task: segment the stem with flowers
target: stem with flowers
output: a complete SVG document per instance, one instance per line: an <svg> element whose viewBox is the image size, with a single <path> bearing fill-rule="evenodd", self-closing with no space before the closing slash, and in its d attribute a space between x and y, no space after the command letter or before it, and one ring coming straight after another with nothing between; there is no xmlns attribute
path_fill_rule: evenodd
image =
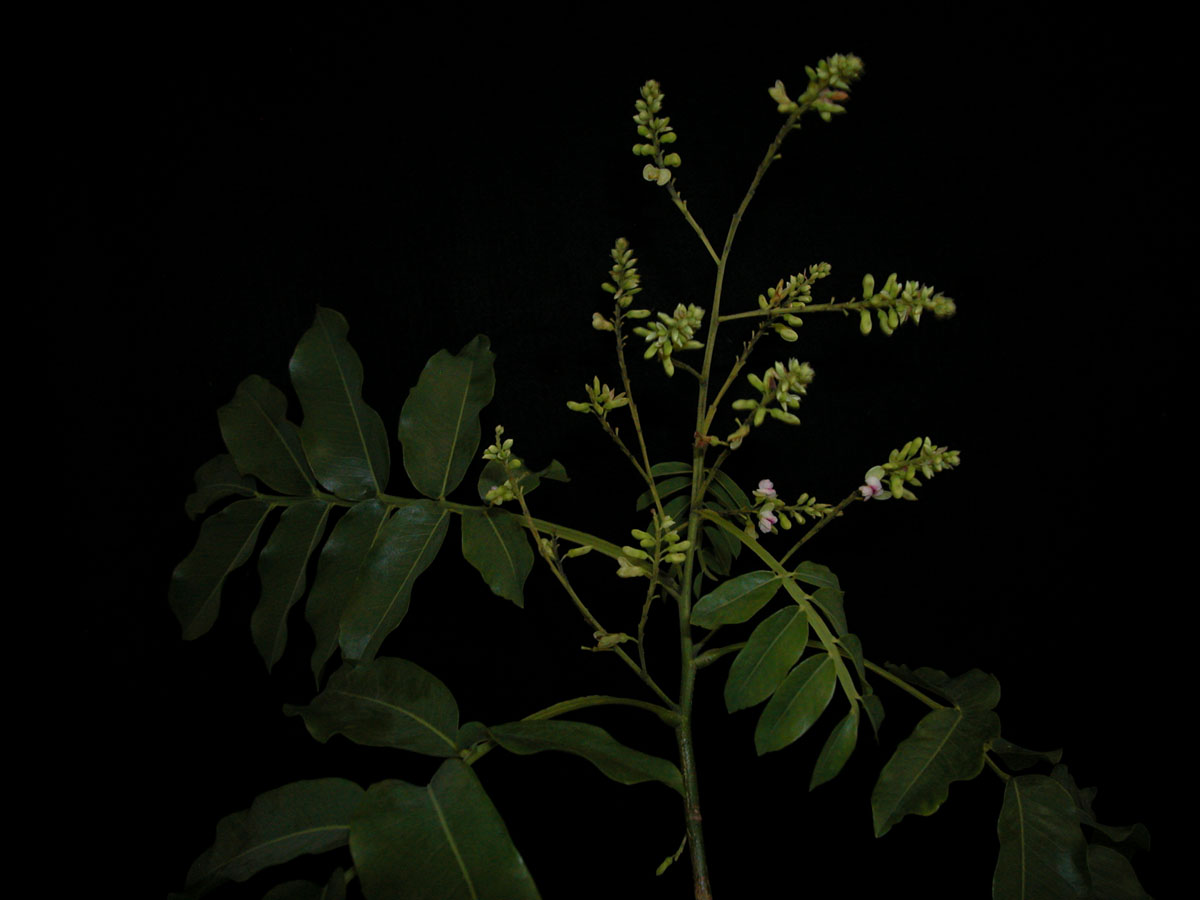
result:
<svg viewBox="0 0 1200 900"><path fill-rule="evenodd" d="M685 840L657 869L661 875L688 850L694 898L715 897L704 833L693 715L699 674L729 657L722 694L729 713L760 707L752 740L759 755L785 750L818 726L829 707L842 707L813 766L809 790L835 779L855 749L864 716L878 740L884 709L871 680L894 684L929 709L883 767L870 800L877 837L910 815L928 815L942 804L952 783L992 770L1003 786L993 897L1111 896L1137 882L1128 858L1145 830L1102 827L1057 754L1025 750L1001 738L996 678L975 669L960 675L870 662L847 620L842 582L826 565L791 559L857 502L917 499L913 489L960 463L958 452L919 436L894 449L835 505L803 493L789 503L772 479L734 477L725 470L763 427L794 426L816 372L792 355L750 372L750 358L776 339L795 345L807 312L857 312L862 335L955 313L955 302L916 281L863 277L861 299L813 304L812 295L832 267L818 262L767 287L751 310L722 313L723 293L735 235L784 142L812 112L829 123L863 70L857 57L836 55L807 70L808 86L794 101L780 81L767 90L783 119L730 222L719 254L677 190L676 173L682 162L658 82L644 83L635 114L645 181L664 188L716 264L711 304L655 313L634 303L644 289L632 248L623 237L611 249L610 312L592 314L592 328L613 334L620 390L594 377L568 409L593 417L645 486L630 544L534 517L529 496L545 482L568 480L560 462L530 469L501 425L483 455L473 503L450 499L479 459L480 415L494 392L493 356L486 336L431 358L402 408L397 430L414 498L387 493L391 450L380 416L361 399L362 369L340 314L323 308L293 354L290 373L306 417L301 427L287 420L284 394L256 375L244 381L219 417L228 451L200 468L188 512L207 517L194 550L174 571L170 600L188 639L212 626L226 576L252 556L261 532L271 532L258 558L263 595L251 621L254 642L269 670L285 652L288 610L303 597L315 641L310 666L319 691L309 704L285 708L321 743L334 736L440 759L435 775L424 785L389 779L365 787L342 777L300 781L269 791L218 824L216 840L187 874L190 897L312 852L341 853L328 878L285 896L536 898L539 890L477 773L491 753L570 752L621 784L653 782L680 794ZM525 582L538 557L551 572L592 635L584 650L619 661L642 697L582 694L506 722L460 722L456 698L436 676L410 661L382 654L385 639L404 622L415 583L442 548L452 521L459 524L463 557L495 594L523 607ZM660 461L646 434L626 350L634 338L667 379L682 371L698 383L690 458ZM638 612L618 625L595 614L595 586L573 577L576 558L595 553L612 561L618 579L646 579ZM569 716L601 705L627 710L673 730L678 760L662 759L621 743L603 729ZM660 601L674 601L678 633L678 686L655 680L646 632ZM754 327L727 371L718 371L719 325L745 319ZM637 439L627 444L609 418L627 415ZM790 548L776 555L767 541L796 529ZM702 350L697 366L678 357Z"/></svg>

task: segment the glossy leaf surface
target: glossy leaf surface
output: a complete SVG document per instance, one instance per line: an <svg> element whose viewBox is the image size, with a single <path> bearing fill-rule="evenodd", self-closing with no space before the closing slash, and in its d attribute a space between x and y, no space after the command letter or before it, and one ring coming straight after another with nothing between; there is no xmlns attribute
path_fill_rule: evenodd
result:
<svg viewBox="0 0 1200 900"><path fill-rule="evenodd" d="M234 502L203 522L197 542L192 551L175 569L169 591L169 602L183 629L183 638L189 640L201 636L210 629L218 614L221 590L227 576L248 559L256 543L259 531L271 509L268 503L254 498Z"/></svg>
<svg viewBox="0 0 1200 900"><path fill-rule="evenodd" d="M324 852L346 844L349 836L351 816L364 795L363 788L339 777L296 782L257 796L248 809L225 817L217 825L215 842L192 865L187 878L188 889L197 894L204 893L227 880L244 881L265 868L292 860L302 855Z"/></svg>
<svg viewBox="0 0 1200 900"><path fill-rule="evenodd" d="M697 602L692 610L691 624L713 629L717 625L735 624L749 620L774 597L780 586L780 580L771 572L763 570L746 573L724 582Z"/></svg>
<svg viewBox="0 0 1200 900"><path fill-rule="evenodd" d="M256 647L270 670L283 654L287 638L287 616L293 605L303 596L306 586L306 569L309 558L323 535L331 505L321 500L310 500L286 508L260 555L258 568L262 584L261 598L251 618L251 632Z"/></svg>
<svg viewBox="0 0 1200 900"><path fill-rule="evenodd" d="M238 472L232 456L227 454L220 454L199 467L194 476L196 489L185 501L185 510L189 518L193 519L207 511L211 505L229 496L252 497L257 490L253 479Z"/></svg>
<svg viewBox="0 0 1200 900"><path fill-rule="evenodd" d="M374 656L385 637L401 622L408 609L414 580L431 564L444 540L448 525L449 512L428 501L417 501L398 509L383 526L378 540L368 553L360 570L353 595L341 621L339 640L343 656L348 660L369 660Z"/></svg>
<svg viewBox="0 0 1200 900"><path fill-rule="evenodd" d="M398 748L439 757L455 756L459 749L455 741L459 725L459 714L455 698L441 681L415 663L396 658L382 657L363 665L343 668L334 673L325 689L306 707L285 707L288 715L301 715L309 731L318 741L325 742L336 733L360 744Z"/></svg>
<svg viewBox="0 0 1200 900"><path fill-rule="evenodd" d="M372 499L356 503L339 519L320 554L317 572L306 606L306 618L315 635L315 646L310 660L314 678L319 679L321 672L338 647L341 616L348 605L362 565L378 537L384 523L387 509L382 502Z"/></svg>
<svg viewBox="0 0 1200 900"><path fill-rule="evenodd" d="M218 410L218 418L223 439L240 472L256 477L276 492L293 495L310 494L316 486L305 457L298 428L286 418L287 399L282 392L261 376L251 375L239 385L231 402Z"/></svg>
<svg viewBox="0 0 1200 900"><path fill-rule="evenodd" d="M586 723L557 720L526 720L493 727L489 731L498 744L511 752L524 755L549 750L559 750L580 756L591 762L608 777L622 784L634 784L652 780L661 782L682 794L683 788L680 772L673 763L626 746L617 741L603 729Z"/></svg>
<svg viewBox="0 0 1200 900"><path fill-rule="evenodd" d="M1068 792L1052 778L1040 775L1023 775L1009 779L1005 788L1003 804L997 826L1000 848L993 883L993 900L1073 900L1088 893L1087 846L1080 827L1075 804Z"/></svg>
<svg viewBox="0 0 1200 900"><path fill-rule="evenodd" d="M445 760L426 788L393 779L372 785L351 822L350 848L367 900L537 900L539 893L500 816L472 770L458 759Z"/></svg>
<svg viewBox="0 0 1200 900"><path fill-rule="evenodd" d="M731 666L724 690L725 703L728 711L732 712L755 705L771 696L804 652L808 635L807 615L798 607L792 606L780 610L761 622L752 633L746 645L738 654Z"/></svg>
<svg viewBox="0 0 1200 900"><path fill-rule="evenodd" d="M921 719L911 735L902 742L882 770L871 798L876 837L881 836L907 814L930 815L946 800L951 782L974 778L984 766L984 744L999 735L999 719L991 710L943 708L931 711Z"/></svg>
<svg viewBox="0 0 1200 900"><path fill-rule="evenodd" d="M404 467L411 481L419 492L430 498L443 498L461 482L470 464L476 457L480 440L479 412L490 402L494 391L493 354L486 336L478 335L455 356L444 349L430 358L402 407L398 432L403 449Z"/></svg>
<svg viewBox="0 0 1200 900"><path fill-rule="evenodd" d="M1142 886L1130 861L1119 852L1109 847L1094 844L1088 846L1087 858L1094 900L1150 900L1150 896Z"/></svg>
<svg viewBox="0 0 1200 900"><path fill-rule="evenodd" d="M755 733L755 744L758 755L783 748L798 739L814 724L831 700L836 683L836 673L832 657L827 653L820 653L802 661L787 677L775 692L761 714Z"/></svg>
<svg viewBox="0 0 1200 900"><path fill-rule="evenodd" d="M809 786L810 790L834 778L839 773L854 750L857 740L859 716L857 703L850 711L832 730L817 759Z"/></svg>
<svg viewBox="0 0 1200 900"><path fill-rule="evenodd" d="M305 414L300 430L303 447L312 469L323 486L340 497L355 500L365 498L386 490L390 466L390 450L386 431L381 418L362 398L363 372L358 356L347 340L348 326L341 313L319 306L314 324L301 339L290 362L290 374Z"/></svg>
<svg viewBox="0 0 1200 900"><path fill-rule="evenodd" d="M464 511L461 517L462 536L461 541L463 557L479 572L494 594L513 601L518 607L523 607L523 586L533 566L534 556L525 530L514 516L491 510L470 509Z"/></svg>

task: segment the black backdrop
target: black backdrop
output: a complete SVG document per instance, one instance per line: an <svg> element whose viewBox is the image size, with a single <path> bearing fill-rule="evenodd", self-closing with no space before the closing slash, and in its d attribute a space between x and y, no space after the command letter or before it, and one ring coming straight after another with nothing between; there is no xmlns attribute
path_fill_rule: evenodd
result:
<svg viewBox="0 0 1200 900"><path fill-rule="evenodd" d="M607 342L589 328L614 237L626 235L639 253L649 306L708 301L713 265L662 191L640 180L631 105L646 76L662 81L683 161L678 183L697 218L717 240L778 123L765 88L779 77L798 93L806 64L835 51L859 53L868 66L843 118L807 122L768 176L739 234L724 297L729 312L772 283L821 259L834 265L821 296L852 296L864 271L930 281L959 301L958 317L861 339L854 319L810 316L798 344L761 350L758 365L797 353L818 371L798 429L768 428L728 465L745 488L768 476L785 492L838 500L891 448L920 432L962 450L963 467L928 484L919 502L858 505L806 554L841 574L851 622L873 660L995 672L1005 692L999 711L1009 739L1038 748L1062 747L1081 785L1099 784L1102 820L1155 824L1170 763L1168 714L1177 698L1167 632L1186 582L1171 510L1190 501L1189 462L1172 447L1184 405L1174 397L1190 301L1179 260L1194 244L1179 203L1193 185L1180 145L1186 83L1167 28L1153 38L1104 24L941 21L939 31L762 26L684 42L665 21L611 23L606 12L585 33L546 35L505 20L432 25L361 19L272 26L99 23L52 49L40 87L50 241L40 310L55 434L77 502L55 528L53 617L68 621L72 726L87 749L55 779L89 786L65 812L103 863L95 880L126 879L130 896L176 889L220 817L290 779L324 776L426 778L431 767L401 754L314 743L279 707L311 696L305 626L297 613L288 657L268 678L248 636L256 580L251 570L232 578L214 633L185 645L164 599L170 573L197 533L181 510L195 467L222 449L214 411L252 371L285 387L289 353L320 303L344 312L366 371L366 395L393 432L401 404L429 354L486 332L498 354L496 399L483 415L485 433L501 422L532 464L561 459L574 479L535 494L537 512L618 539L643 523L632 507L638 488L603 434L564 407L593 375L615 378ZM910 881L930 897L986 896L1001 788L989 775L957 788L934 819L907 819L879 842L870 837L869 789L880 765L921 711L888 690L883 751L866 738L840 778L810 795L805 788L820 738L755 761L752 712L726 717L719 700L725 661L703 673L697 717L701 787L716 891L758 895L782 872L796 887L870 895ZM534 571L524 613L494 596L448 552L418 584L409 618L386 649L432 668L458 696L464 720L506 721L578 692L638 693L614 660L578 651L589 635L546 573ZM575 759L491 755L480 772L547 896L686 896L686 864L654 883L652 870L682 836L675 797L657 786L619 787ZM657 459L687 457L690 389L655 405L661 372L635 364ZM587 559L596 610L614 624L634 615L636 592ZM671 755L669 734L642 736L635 717L606 710L582 717L645 749ZM742 333L726 325L717 359L731 358ZM396 454L391 490L408 492ZM663 631L664 680L674 670Z"/></svg>

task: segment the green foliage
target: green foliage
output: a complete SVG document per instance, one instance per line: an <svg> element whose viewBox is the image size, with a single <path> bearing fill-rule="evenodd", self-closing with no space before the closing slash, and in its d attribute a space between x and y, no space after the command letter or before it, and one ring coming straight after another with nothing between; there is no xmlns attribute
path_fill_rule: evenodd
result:
<svg viewBox="0 0 1200 900"><path fill-rule="evenodd" d="M494 392L493 355L488 339L481 334L467 344L456 357L443 350L429 360L417 384L410 392L401 412L398 435L404 450L404 467L415 488L427 497L443 499L462 481L469 464L473 461L480 439L479 413L490 401Z"/></svg>
<svg viewBox="0 0 1200 900"><path fill-rule="evenodd" d="M620 783L629 785L655 780L682 794L683 788L681 776L677 767L669 761L654 757L620 744L601 728L584 723L555 720L528 720L494 726L488 729L491 738L508 751L523 755L549 750L558 750L578 755L592 763L606 776Z"/></svg>
<svg viewBox="0 0 1200 900"><path fill-rule="evenodd" d="M258 375L245 379L217 416L227 450L199 468L185 511L203 520L195 547L174 570L168 598L187 640L212 628L228 575L258 553L261 595L251 617L251 639L270 671L287 651L289 613L301 602L315 641L309 664L319 691L309 704L284 707L322 744L338 734L355 744L409 751L442 760L428 785L386 779L367 788L339 777L297 782L260 795L249 808L220 820L214 843L193 865L186 882L190 897L308 854L347 848L323 882L287 881L267 891L272 900L336 899L359 893L368 898L537 898L533 880L473 767L494 749L525 756L552 750L579 756L620 785L658 782L682 795L696 897L710 897L690 725L697 673L728 654L734 656L723 684L729 714L763 704L753 735L758 755L783 750L811 732L839 693L848 707L826 733L809 781L809 790L836 778L854 752L864 711L878 740L885 712L871 681L887 680L930 708L884 764L870 800L877 837L909 815L932 815L948 798L951 785L991 767L1004 783L993 894L997 900L1146 897L1128 858L1149 843L1143 826L1102 826L1092 812L1093 791L1078 788L1055 752L1028 751L1000 737L997 679L976 669L954 678L934 669L874 665L847 621L843 583L826 565L789 558L861 499L915 498L911 488L959 464L959 453L917 437L893 452L838 504L818 503L807 494L786 505L766 479L749 495L723 467L768 417L790 424L815 375L798 357L744 377L757 395L727 404L746 415L725 440L713 425L719 407L745 370L756 342L769 332L797 342L800 312L858 312L864 333L875 319L888 335L906 320L955 312L955 302L916 282L863 280L863 300L813 304L812 287L831 270L821 262L766 290L752 310L721 316L721 290L736 225L788 133L812 110L829 122L861 72L861 60L838 54L807 70L808 87L793 101L779 81L768 92L786 119L758 170L719 255L676 191L671 170L680 165L658 82L646 81L637 105L638 156L649 158L642 177L665 188L718 267L712 308L681 304L639 327L650 311L629 308L642 283L628 241L616 241L606 291L614 297L611 319L595 312L592 327L614 340L619 380L594 378L572 410L590 413L632 465L641 483L632 546L532 516L527 499L545 480L568 481L561 462L531 471L496 425L496 440L480 455L480 415L495 391L494 354L481 334L455 354L442 350L429 359L403 405L397 428L404 469L417 496L388 494L391 450L383 420L363 399L363 371L341 314L321 307L291 356L290 376L304 416L300 427L289 421L287 396ZM385 640L405 619L416 583L444 546L453 519L459 518L461 554L493 593L520 607L537 552L587 624L597 657L627 667L646 697L576 696L504 724L460 723L458 703L441 679L410 661L381 655ZM630 332L645 339L644 355L673 375L679 350L704 350L699 369L677 363L700 384L690 460L652 463L625 353ZM558 717L599 704L641 709L674 730L680 764L625 746L600 727ZM637 627L606 606L598 616L572 580L572 559L596 550L645 591ZM680 681L664 690L647 659L647 621L664 600L677 604ZM739 317L760 323L722 382L712 365L720 323ZM812 523L786 552L773 553L761 541L806 524ZM473 484L481 505L451 501L473 464L481 469ZM706 651L705 643L744 624L745 638ZM627 444L614 423L628 415L638 443ZM757 558L757 569L734 572L743 550ZM321 690L322 674L338 654L342 662ZM764 614L778 596L786 605Z"/></svg>
<svg viewBox="0 0 1200 900"><path fill-rule="evenodd" d="M335 734L341 734L359 744L397 748L439 757L457 756L460 750L455 738L459 728L458 707L451 693L440 680L415 664L401 659L382 657L362 665L344 667L333 675L325 689L306 707L284 707L288 715L301 715L309 731L318 741L325 742Z"/></svg>
<svg viewBox="0 0 1200 900"><path fill-rule="evenodd" d="M423 787L396 780L383 781L371 786L350 821L349 846L366 896L372 900L423 900L434 897L450 900L533 900L540 895L501 818L473 771L459 759L446 759L428 785Z"/></svg>
<svg viewBox="0 0 1200 900"><path fill-rule="evenodd" d="M226 816L217 824L215 843L192 864L187 877L189 896L201 896L227 880L244 881L266 868L287 862L305 854L321 853L346 845L350 836L351 818L363 797L363 788L340 777L294 782L261 795L254 800L249 809Z"/></svg>

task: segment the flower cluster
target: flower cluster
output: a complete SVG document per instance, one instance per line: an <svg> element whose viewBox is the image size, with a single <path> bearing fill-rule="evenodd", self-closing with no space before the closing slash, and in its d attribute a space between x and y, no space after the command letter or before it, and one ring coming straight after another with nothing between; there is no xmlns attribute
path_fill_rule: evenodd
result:
<svg viewBox="0 0 1200 900"><path fill-rule="evenodd" d="M734 401L731 405L734 409L752 411L753 415L744 420L738 420L739 428L726 439L734 450L738 448L752 427L759 427L768 415L787 424L798 425L801 421L791 410L797 408L803 395L807 394L807 387L812 381L815 373L807 362L801 363L793 357L786 367L778 361L760 377L753 374L747 375L747 381L762 394L759 399L742 399Z"/></svg>
<svg viewBox="0 0 1200 900"><path fill-rule="evenodd" d="M573 411L580 412L593 412L602 418L606 417L608 411L625 406L630 402L624 392L618 393L606 384L602 385L595 376L591 385L584 385L590 402L567 401L567 407Z"/></svg>
<svg viewBox="0 0 1200 900"><path fill-rule="evenodd" d="M812 286L816 281L828 276L832 270L830 264L823 262L809 267L808 272L802 272L792 276L786 282L782 279L765 293L758 296L758 305L762 311L781 316L784 321L773 321L771 326L781 338L792 343L799 337L792 327L802 327L803 321L794 313L802 310L803 306L810 302Z"/></svg>
<svg viewBox="0 0 1200 900"><path fill-rule="evenodd" d="M497 425L495 431L495 442L486 449L482 455L483 459L495 461L504 467L509 476L507 480L491 487L484 496L484 501L492 505L498 505L504 502L516 499L516 494L513 489L514 480L512 476L522 465L521 460L512 454L513 439L503 439L504 427Z"/></svg>
<svg viewBox="0 0 1200 900"><path fill-rule="evenodd" d="M672 317L660 312L656 315L659 321L648 323L648 327L637 327L633 329L634 333L644 337L649 345L644 354L645 359L656 357L661 361L665 372L669 376L674 375L674 365L671 359L672 353L677 350L703 349L704 344L694 339L695 333L700 329L705 310L693 304L686 306L678 304Z"/></svg>
<svg viewBox="0 0 1200 900"><path fill-rule="evenodd" d="M764 534L774 532L776 524L786 531L792 527L794 518L796 524L804 525L806 515L812 518L820 518L831 513L834 509L833 505L817 502L806 493L802 494L793 505L780 504L777 492L771 480L765 479L759 482L757 488L752 492L754 497L754 508L757 515L757 528Z"/></svg>
<svg viewBox="0 0 1200 900"><path fill-rule="evenodd" d="M922 285L915 281L907 281L901 286L895 273L891 273L881 291L875 293L875 278L870 273L863 278L863 300L870 304L860 309L860 331L866 336L872 329L870 309L874 307L881 330L889 337L896 328L911 318L914 323L919 323L922 314L928 310L938 317L949 317L955 313L956 305L952 299L934 291L933 287Z"/></svg>
<svg viewBox="0 0 1200 900"><path fill-rule="evenodd" d="M659 117L664 96L657 81L649 79L640 90L641 98L635 104L637 113L633 118L636 123L639 136L648 140L634 145L632 149L635 155L653 157L653 162L646 164L643 170L643 178L662 186L667 184L672 177L668 167L677 167L682 163L678 153L663 154L662 145L674 143L677 135L669 124L669 117Z"/></svg>
<svg viewBox="0 0 1200 900"><path fill-rule="evenodd" d="M640 276L636 267L637 259L633 257L633 251L626 238L618 238L612 250L610 251L614 264L609 273L610 281L602 284L601 288L612 295L619 306L624 309L630 305L633 296L641 291Z"/></svg>
<svg viewBox="0 0 1200 900"><path fill-rule="evenodd" d="M639 543L639 547L625 546L621 547L622 555L619 559L618 577L634 577L650 574L635 561L642 561L656 565L661 563L674 564L686 561L686 552L690 546L690 541L681 539L676 522L669 516L660 517L656 510L651 523L652 533L638 529L631 530L631 534Z"/></svg>
<svg viewBox="0 0 1200 900"><path fill-rule="evenodd" d="M891 451L888 462L881 466L872 467L866 474L859 490L864 499L884 500L894 497L910 500L918 499L908 486L920 487L922 483L917 477L918 472L927 479L932 478L934 474L958 465L960 461L959 451L953 451L945 447L936 447L928 437L923 438L917 437L905 444L902 448ZM891 490L883 489L885 478Z"/></svg>
<svg viewBox="0 0 1200 900"><path fill-rule="evenodd" d="M847 100L850 83L861 77L862 67L861 59L852 55L836 54L820 62L816 68L806 67L809 82L803 94L795 102L790 99L782 82L777 80L774 86L768 89L768 93L777 104L778 112L785 114L799 114L814 108L825 122L830 121L833 114L844 112L845 108L836 101Z"/></svg>

